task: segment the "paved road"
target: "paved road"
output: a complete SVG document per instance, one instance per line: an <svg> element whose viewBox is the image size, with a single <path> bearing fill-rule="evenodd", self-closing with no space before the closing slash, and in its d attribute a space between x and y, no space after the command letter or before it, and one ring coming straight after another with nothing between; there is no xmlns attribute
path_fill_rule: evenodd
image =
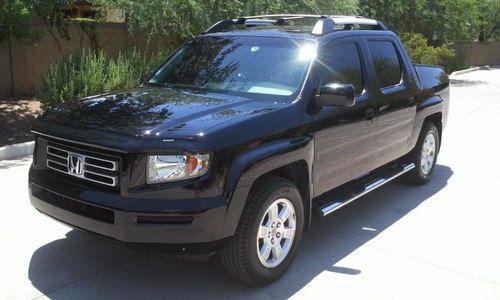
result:
<svg viewBox="0 0 500 300"><path fill-rule="evenodd" d="M233 280L225 274L216 258L200 263L133 249L72 230L39 214L29 205L26 184L30 158L0 162L0 298L8 299L17 298L28 299L43 297L58 299L99 298L162 298L166 297L207 298L231 297L260 299L326 297L344 299L500 299L500 196L499 171L500 135L500 69L490 69L458 76L453 80L451 116L444 137L443 146L432 182L422 188L393 183L361 199L326 219L314 218L312 231L305 236L294 265L280 281L262 288L249 288Z"/></svg>

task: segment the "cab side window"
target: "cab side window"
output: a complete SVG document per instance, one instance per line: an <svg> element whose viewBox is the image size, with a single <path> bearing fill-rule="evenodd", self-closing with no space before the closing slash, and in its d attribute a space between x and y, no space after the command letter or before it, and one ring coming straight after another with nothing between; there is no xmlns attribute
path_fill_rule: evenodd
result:
<svg viewBox="0 0 500 300"><path fill-rule="evenodd" d="M394 44L390 41L369 41L368 44L371 57L375 71L379 87L384 88L400 84L402 76L402 69Z"/></svg>
<svg viewBox="0 0 500 300"><path fill-rule="evenodd" d="M351 84L355 87L357 95L363 92L364 87L361 61L358 48L355 43L351 42L332 47L331 50L325 52L319 59L319 63L321 64L322 72L322 84L331 83L346 83Z"/></svg>

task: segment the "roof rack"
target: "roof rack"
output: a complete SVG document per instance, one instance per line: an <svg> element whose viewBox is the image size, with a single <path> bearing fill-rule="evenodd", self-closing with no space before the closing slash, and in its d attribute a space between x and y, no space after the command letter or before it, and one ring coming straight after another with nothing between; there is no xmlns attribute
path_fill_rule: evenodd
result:
<svg viewBox="0 0 500 300"><path fill-rule="evenodd" d="M373 19L369 19L358 16L344 16L338 15L332 16L293 14L272 14L270 15L261 15L240 17L235 19L227 19L219 21L206 30L205 33L212 33L226 31L235 25L243 25L249 27L277 25L286 25L287 21L298 19L319 19L313 28L311 34L321 36L335 31L335 26L344 25L344 30L348 30L352 29L356 26L368 26L368 29L377 30L388 30L386 26L381 22Z"/></svg>

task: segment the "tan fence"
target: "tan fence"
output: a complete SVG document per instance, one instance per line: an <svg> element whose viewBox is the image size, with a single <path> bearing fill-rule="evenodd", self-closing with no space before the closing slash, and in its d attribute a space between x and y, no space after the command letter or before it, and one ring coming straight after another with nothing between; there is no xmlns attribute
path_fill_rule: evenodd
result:
<svg viewBox="0 0 500 300"><path fill-rule="evenodd" d="M70 24L71 40L67 41L51 35L42 24L35 22L35 29L43 33L42 39L39 41L30 45L22 44L14 42L12 46L12 61L10 58L8 46L4 44L0 49L0 97L5 97L12 96L12 81L14 86L14 92L15 96L33 95L39 90L42 84L42 79L45 75L50 64L59 61L63 56L74 52L82 48L89 48L89 44L77 24ZM109 54L114 56L121 52L125 52L134 48L142 50L146 49L147 39L145 35L139 33L132 35L127 30L126 24L122 23L105 23L101 25L100 34L100 42L104 50ZM153 40L148 44L148 50L155 51L160 48L166 50L177 46L179 41ZM11 62L12 68L13 80L11 80Z"/></svg>
<svg viewBox="0 0 500 300"><path fill-rule="evenodd" d="M453 46L457 53L461 53L462 52L465 57L465 61L466 65L472 66L495 65L500 65L500 40L495 42L488 42L484 43L474 42L456 42Z"/></svg>

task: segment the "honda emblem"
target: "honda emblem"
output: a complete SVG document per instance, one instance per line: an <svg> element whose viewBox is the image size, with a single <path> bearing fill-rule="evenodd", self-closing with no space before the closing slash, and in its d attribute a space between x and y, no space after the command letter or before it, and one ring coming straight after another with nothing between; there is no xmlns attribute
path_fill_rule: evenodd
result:
<svg viewBox="0 0 500 300"><path fill-rule="evenodd" d="M68 159L68 170L71 175L80 176L83 174L83 157L79 155L73 154L69 154Z"/></svg>

